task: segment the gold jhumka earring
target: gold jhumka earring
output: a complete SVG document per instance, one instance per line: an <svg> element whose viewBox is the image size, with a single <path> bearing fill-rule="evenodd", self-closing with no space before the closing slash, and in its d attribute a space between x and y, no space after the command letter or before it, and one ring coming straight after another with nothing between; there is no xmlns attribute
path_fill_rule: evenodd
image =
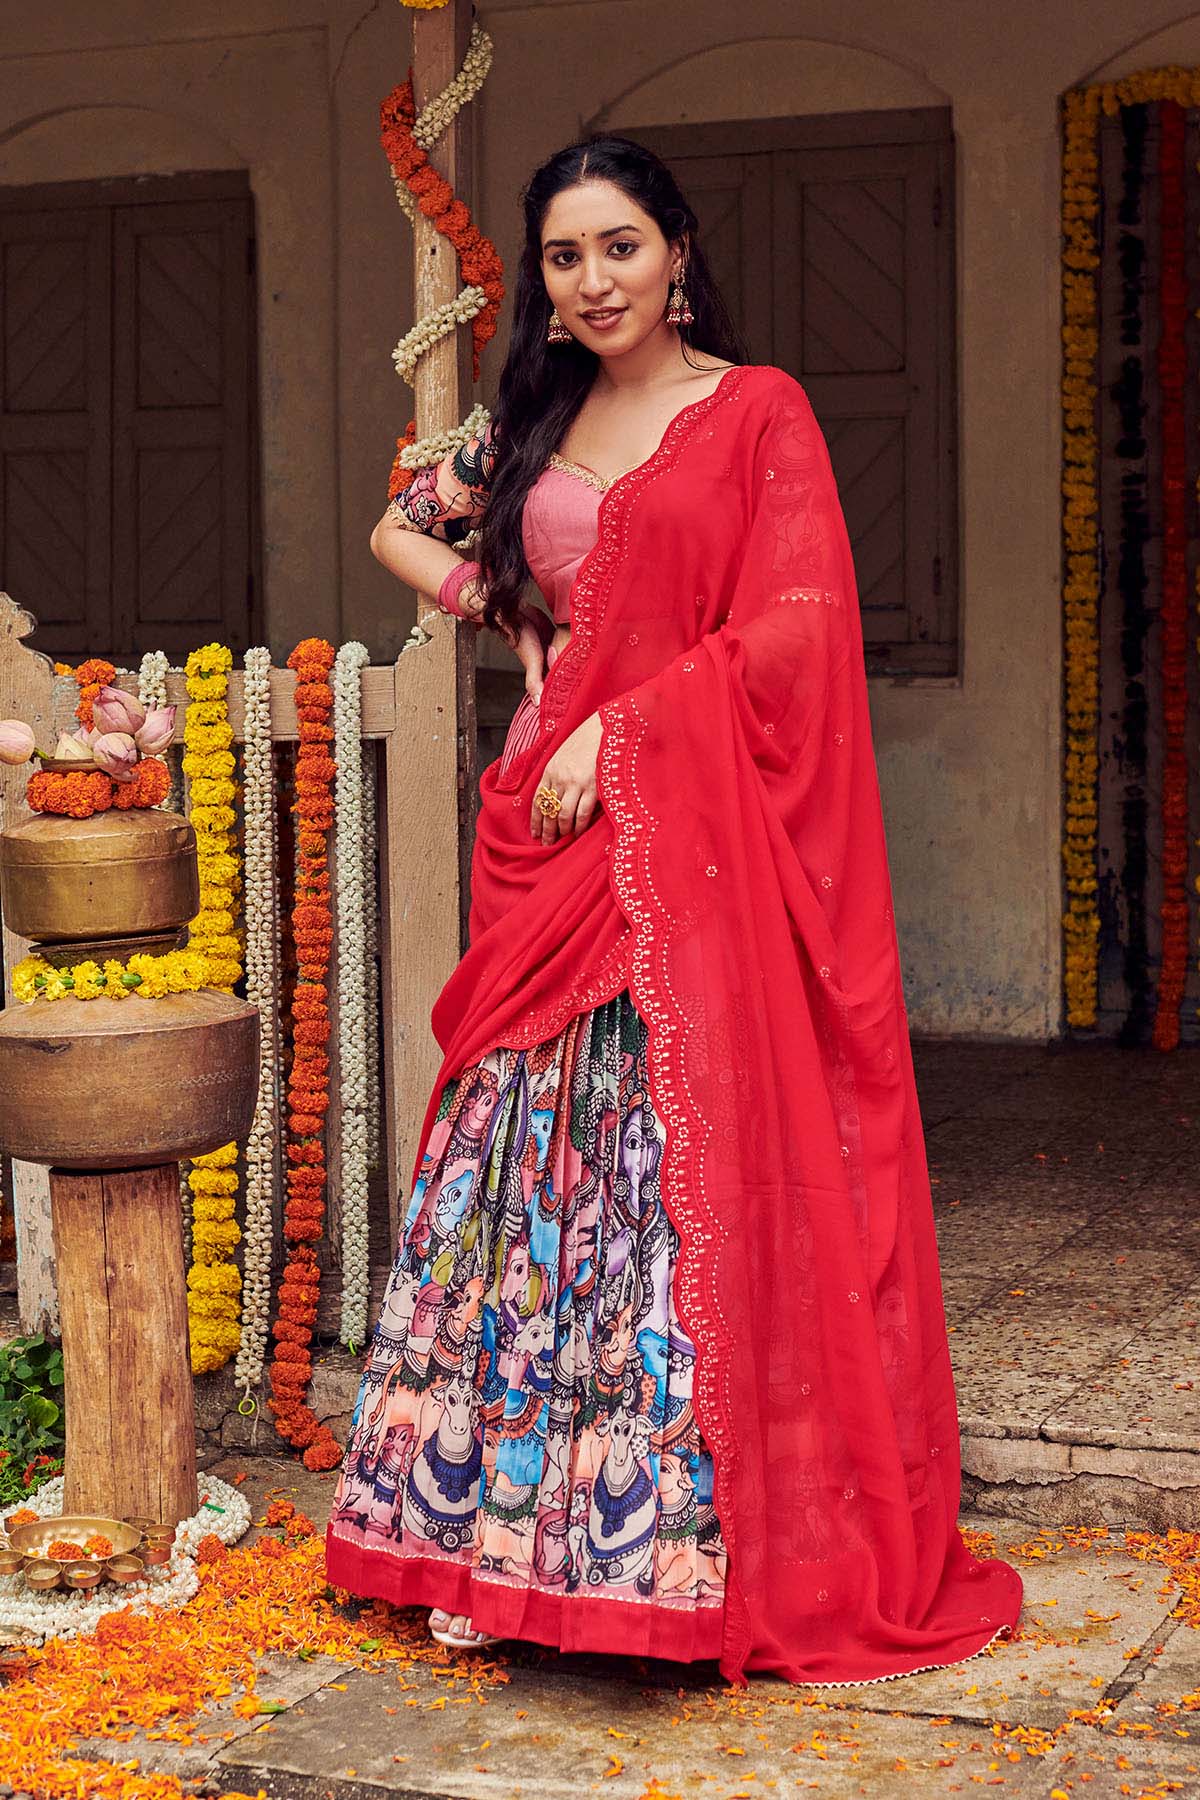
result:
<svg viewBox="0 0 1200 1800"><path fill-rule="evenodd" d="M562 344L570 342L572 335L562 321L556 307L551 310L546 337L547 344Z"/></svg>
<svg viewBox="0 0 1200 1800"><path fill-rule="evenodd" d="M675 276L665 317L667 323L676 327L690 325L694 318L681 276Z"/></svg>

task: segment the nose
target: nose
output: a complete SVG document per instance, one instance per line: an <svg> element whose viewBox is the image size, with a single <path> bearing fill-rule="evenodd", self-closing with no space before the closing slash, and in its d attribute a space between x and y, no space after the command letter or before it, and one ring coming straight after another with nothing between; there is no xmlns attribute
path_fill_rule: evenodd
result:
<svg viewBox="0 0 1200 1800"><path fill-rule="evenodd" d="M586 303L594 305L601 301L611 293L613 286L611 271L602 254L597 253L585 257L581 265L580 296Z"/></svg>

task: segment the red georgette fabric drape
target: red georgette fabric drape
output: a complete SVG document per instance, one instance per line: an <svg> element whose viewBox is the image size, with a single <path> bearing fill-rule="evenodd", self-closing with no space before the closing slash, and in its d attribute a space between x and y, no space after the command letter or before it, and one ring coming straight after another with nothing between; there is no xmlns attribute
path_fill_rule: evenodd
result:
<svg viewBox="0 0 1200 1800"><path fill-rule="evenodd" d="M676 1301L698 1347L696 1414L715 1463L717 1507L731 1555L721 1670L733 1679L754 1668L812 1682L862 1681L963 1659L1017 1620L1022 1589L1014 1570L968 1557L956 1530L960 1454L929 1191L901 989L851 559L824 444L802 389L778 370L751 367L727 373L714 394L678 415L654 457L611 487L572 597L573 639L544 682L541 736L505 772L485 771L473 876L472 945L434 1009L445 1079L499 1043L528 1047L628 984L648 1026L654 1099L667 1128L663 1197L683 1245ZM554 746L597 709L604 723L599 773L603 811L578 839L543 848L528 836L532 793Z"/></svg>

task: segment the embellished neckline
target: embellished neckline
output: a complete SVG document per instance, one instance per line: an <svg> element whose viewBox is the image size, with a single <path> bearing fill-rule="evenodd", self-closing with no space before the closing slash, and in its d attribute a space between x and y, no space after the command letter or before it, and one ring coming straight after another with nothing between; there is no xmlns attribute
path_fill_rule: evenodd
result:
<svg viewBox="0 0 1200 1800"><path fill-rule="evenodd" d="M547 459L546 467L568 475L578 480L599 493L606 493L628 470L622 471L618 474L610 477L604 477L583 465L574 462L553 451Z"/></svg>
<svg viewBox="0 0 1200 1800"><path fill-rule="evenodd" d="M608 492L627 476L652 465L673 434L675 428L689 416L717 398L726 385L726 380L748 366L735 364L724 369L716 386L708 395L686 405L670 420L656 449L649 457L607 477L583 465L564 457L556 451L550 454L545 466L574 477L601 494Z"/></svg>

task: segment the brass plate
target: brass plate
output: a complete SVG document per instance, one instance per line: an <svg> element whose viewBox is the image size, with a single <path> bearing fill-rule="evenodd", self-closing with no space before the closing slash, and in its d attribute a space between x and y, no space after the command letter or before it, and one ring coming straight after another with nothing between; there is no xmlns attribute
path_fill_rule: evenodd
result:
<svg viewBox="0 0 1200 1800"><path fill-rule="evenodd" d="M45 1559L49 1544L60 1539L82 1544L90 1535L103 1535L112 1543L114 1555L135 1550L139 1542L139 1533L126 1523L112 1518L65 1516L20 1526L8 1532L11 1546L26 1555ZM60 1566L85 1559L74 1556L58 1560ZM102 1559L94 1559L100 1567Z"/></svg>

